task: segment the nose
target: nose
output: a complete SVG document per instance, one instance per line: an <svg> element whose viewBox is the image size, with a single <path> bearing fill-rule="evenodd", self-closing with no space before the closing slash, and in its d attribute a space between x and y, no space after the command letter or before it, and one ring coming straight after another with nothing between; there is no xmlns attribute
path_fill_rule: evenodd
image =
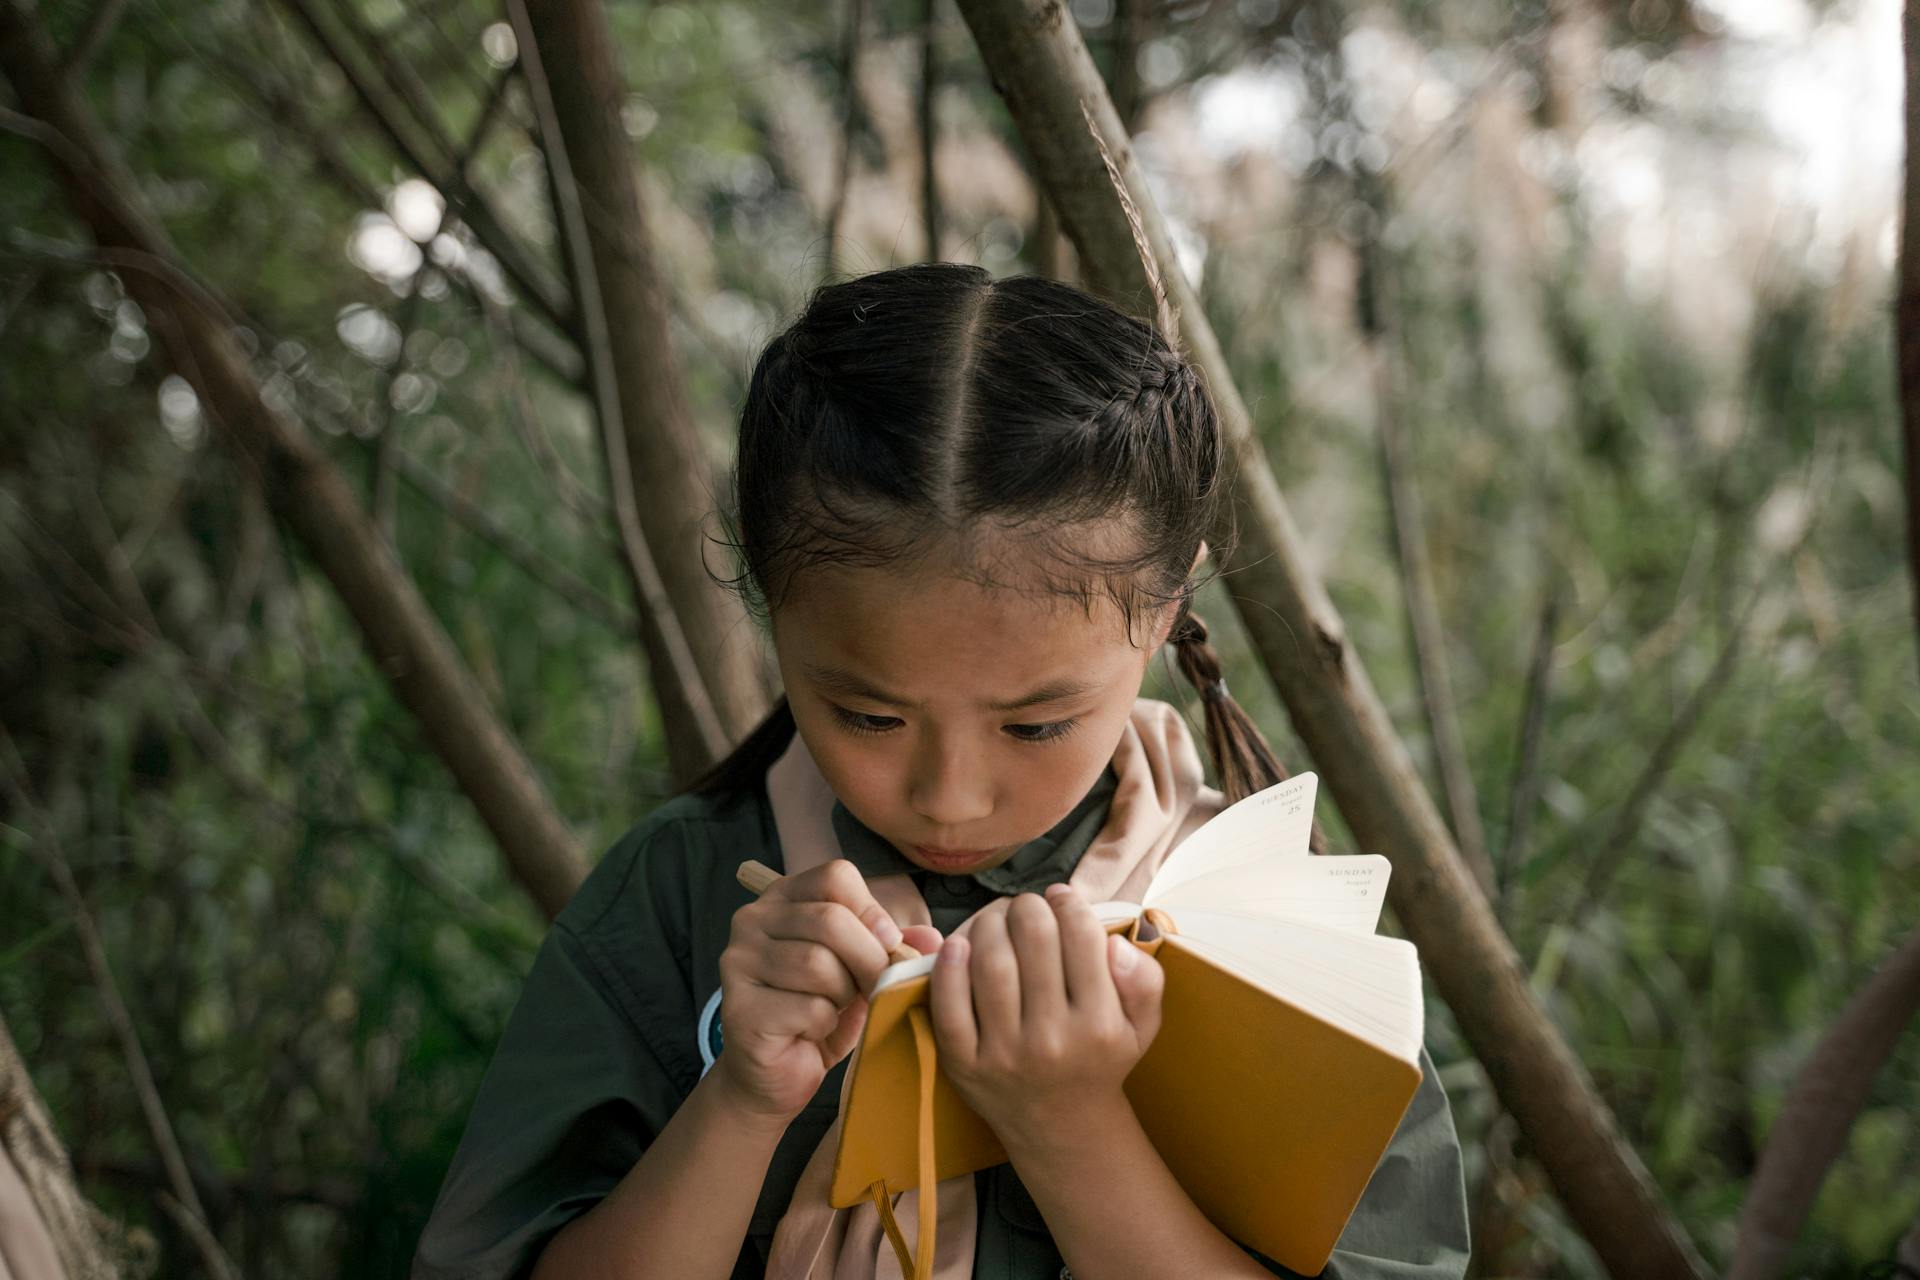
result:
<svg viewBox="0 0 1920 1280"><path fill-rule="evenodd" d="M909 800L914 810L930 823L942 829L956 829L992 814L992 784L975 754L953 739L928 735L919 746L912 763Z"/></svg>

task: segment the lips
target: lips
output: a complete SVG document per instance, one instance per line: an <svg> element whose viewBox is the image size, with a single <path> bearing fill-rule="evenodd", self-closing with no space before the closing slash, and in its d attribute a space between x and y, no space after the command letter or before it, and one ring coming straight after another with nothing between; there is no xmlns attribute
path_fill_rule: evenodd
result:
<svg viewBox="0 0 1920 1280"><path fill-rule="evenodd" d="M921 846L914 846L915 855L931 866L942 868L961 868L984 860L993 854L993 849L963 850L944 850Z"/></svg>

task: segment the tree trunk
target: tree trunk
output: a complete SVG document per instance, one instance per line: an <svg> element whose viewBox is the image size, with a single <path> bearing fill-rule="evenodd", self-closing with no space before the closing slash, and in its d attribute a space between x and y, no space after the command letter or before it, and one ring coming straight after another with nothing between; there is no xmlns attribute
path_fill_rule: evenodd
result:
<svg viewBox="0 0 1920 1280"><path fill-rule="evenodd" d="M1524 971L1447 833L1311 565L1217 341L1187 281L1095 67L1064 5L1046 0L961 0L960 5L994 82L1034 157L1036 170L1077 248L1089 287L1144 317L1156 307L1128 223L1081 111L1090 111L1141 215L1180 319L1179 327L1215 398L1236 464L1237 518L1243 544L1233 580L1236 604L1300 734L1362 847L1393 856L1392 903L1489 1076L1583 1233L1614 1275L1641 1277L1703 1276L1706 1267L1665 1210L1649 1175L1619 1133L1584 1069L1531 996Z"/></svg>
<svg viewBox="0 0 1920 1280"><path fill-rule="evenodd" d="M568 144L554 105L554 92L523 0L509 0L508 11L519 41L521 70L538 121L555 218L560 227L560 245L576 290L579 339L586 359L609 498L623 563L638 605L639 637L664 723L667 750L676 778L688 781L726 753L729 741L640 521L619 386L619 375L582 194L573 172Z"/></svg>
<svg viewBox="0 0 1920 1280"><path fill-rule="evenodd" d="M0 67L11 81L23 108L51 127L44 139L75 209L163 338L171 360L329 580L361 630L367 653L476 808L502 851L510 872L549 917L559 912L585 874L585 861L531 766L487 702L451 642L335 467L298 424L265 404L220 302L188 274L163 230L141 204L136 183L104 139L70 82L58 74L47 37L20 0L0 0Z"/></svg>
<svg viewBox="0 0 1920 1280"><path fill-rule="evenodd" d="M17 1275L18 1280L112 1280L120 1271L95 1222L96 1210L81 1196L66 1152L4 1022L0 1016L0 1274Z"/></svg>
<svg viewBox="0 0 1920 1280"><path fill-rule="evenodd" d="M1765 1280L1779 1273L1812 1207L1828 1169L1840 1152L1873 1081L1903 1033L1920 1013L1920 929L1914 931L1846 1006L1806 1060L1771 1129L1742 1212L1729 1280Z"/></svg>
<svg viewBox="0 0 1920 1280"><path fill-rule="evenodd" d="M626 91L615 61L607 14L599 0L528 0L527 18L549 77L551 96L583 212L611 350L628 473L612 482L630 484L642 532L728 741L737 741L765 715L770 704L761 678L757 634L736 599L709 576L707 564L731 573L724 550L708 546L702 523L715 506L710 463L690 411L670 335L667 296L654 261L631 146L620 122ZM693 722L686 692L664 674L672 670L656 625L647 627L648 658L669 730ZM693 773L692 735L670 732L676 775Z"/></svg>

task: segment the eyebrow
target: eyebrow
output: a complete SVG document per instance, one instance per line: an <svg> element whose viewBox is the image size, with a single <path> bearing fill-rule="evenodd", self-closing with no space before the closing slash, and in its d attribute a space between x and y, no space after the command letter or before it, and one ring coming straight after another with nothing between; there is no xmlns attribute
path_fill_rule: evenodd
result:
<svg viewBox="0 0 1920 1280"><path fill-rule="evenodd" d="M919 705L883 690L852 673L835 668L806 664L804 668L808 675L823 691L904 708L912 708ZM1010 711L1060 701L1087 693L1096 687L1095 682L1069 677L1062 677L1046 682L1025 695L1006 701L985 704L993 711Z"/></svg>

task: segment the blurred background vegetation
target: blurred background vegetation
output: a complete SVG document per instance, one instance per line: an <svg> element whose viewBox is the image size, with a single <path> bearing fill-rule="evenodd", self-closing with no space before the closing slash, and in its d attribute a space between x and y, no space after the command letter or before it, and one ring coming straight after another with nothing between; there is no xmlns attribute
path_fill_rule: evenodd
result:
<svg viewBox="0 0 1920 1280"><path fill-rule="evenodd" d="M1074 0L1320 567L1400 731L1439 791L1434 735L1403 588L1407 538L1425 558L1445 682L1501 914L1544 1002L1702 1253L1723 1264L1766 1130L1815 1038L1920 914L1920 716L1889 341L1900 138L1898 15L1893 0L1187 0ZM90 1195L166 1275L198 1274L200 1256L155 1198L165 1180L65 897L28 846L57 843L90 910L215 1232L247 1275L401 1275L543 925L468 803L368 660L347 613L209 421L28 140L0 133L0 718L20 796L0 797L0 1006ZM187 262L244 312L244 341L269 403L297 412L347 474L587 850L600 851L673 789L609 518L590 407L525 325L526 295L387 139L287 4L130 0L83 67L84 94ZM742 385L759 348L824 277L932 257L1075 275L964 28L942 0L759 4L611 5L634 151L692 406L720 490ZM503 13L481 0L315 0L407 70L455 139L488 122L467 172L520 241L560 261L538 136ZM1920 1218L1920 1040L1909 1034L1877 1080L1794 1255L1794 1275L1858 1275ZM1428 1030L1466 1146L1479 1275L1598 1275L1437 999ZM1310 767L1221 593L1200 601L1230 661L1229 680L1295 768ZM938 246L924 232L921 85L931 28ZM70 49L99 12L81 0L41 0L40 19Z"/></svg>

